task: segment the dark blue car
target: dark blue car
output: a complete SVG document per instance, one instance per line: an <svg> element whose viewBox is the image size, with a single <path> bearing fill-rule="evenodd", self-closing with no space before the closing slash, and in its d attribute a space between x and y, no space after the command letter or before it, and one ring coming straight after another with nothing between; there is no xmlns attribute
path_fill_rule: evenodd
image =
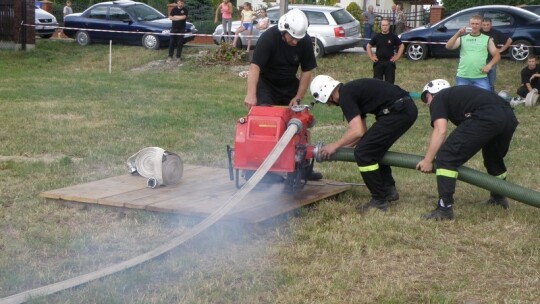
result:
<svg viewBox="0 0 540 304"><path fill-rule="evenodd" d="M464 9L432 25L427 25L413 29L400 35L401 40L405 43L407 57L412 60L422 60L429 56L458 56L460 50L446 50L445 44L457 31L460 28L468 26L470 17L474 15L478 15L491 18L494 28L506 34L512 38L513 42L508 51L508 55L514 60L521 61L525 60L529 55L535 51L532 46L540 46L540 16L520 8L502 5L488 5ZM540 49L536 49L536 54L540 53Z"/></svg>
<svg viewBox="0 0 540 304"><path fill-rule="evenodd" d="M71 38L75 39L79 45L85 46L92 42L102 42L111 40L116 43L121 43L141 45L148 49L158 49L162 46L168 46L170 35L171 22L167 17L157 10L143 3L126 0L106 2L95 4L81 13L67 15L64 20L64 34ZM193 24L187 22L186 27L186 42L193 40L197 31Z"/></svg>

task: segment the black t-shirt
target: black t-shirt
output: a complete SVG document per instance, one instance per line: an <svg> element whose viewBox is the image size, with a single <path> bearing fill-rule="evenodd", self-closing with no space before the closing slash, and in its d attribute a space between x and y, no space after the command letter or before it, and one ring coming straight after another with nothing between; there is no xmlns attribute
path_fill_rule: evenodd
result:
<svg viewBox="0 0 540 304"><path fill-rule="evenodd" d="M402 42L396 34L390 33L386 34L378 33L373 37L369 43L372 46L376 47L376 55L379 60L386 61L393 57L396 52L396 48L400 46Z"/></svg>
<svg viewBox="0 0 540 304"><path fill-rule="evenodd" d="M492 38L495 45L498 48L503 47L501 46L505 44L509 37L505 34L499 31L492 28L489 32L485 32L481 30L481 33L487 35ZM488 57L486 62L487 62L491 61L492 57L490 53L488 51Z"/></svg>
<svg viewBox="0 0 540 304"><path fill-rule="evenodd" d="M286 86L297 77L298 67L304 72L310 71L317 67L313 46L310 36L308 35L301 39L296 46L289 46L284 40L277 26L268 29L260 36L251 62L260 67L260 76L276 86Z"/></svg>
<svg viewBox="0 0 540 304"><path fill-rule="evenodd" d="M433 126L434 121L441 118L449 120L456 126L460 124L467 119L473 116L481 114L485 111L492 112L491 108L508 106L508 103L502 98L493 92L473 86L466 85L447 88L442 90L435 95L429 107L431 116L431 125ZM490 114L481 116L490 120Z"/></svg>
<svg viewBox="0 0 540 304"><path fill-rule="evenodd" d="M409 96L409 93L398 86L382 80L370 78L364 78L351 81L343 85L340 90L339 104L346 119L349 122L357 116L365 118L368 113L376 115L384 109L392 105L397 100L403 97Z"/></svg>
<svg viewBox="0 0 540 304"><path fill-rule="evenodd" d="M524 67L521 72L521 82L524 86L526 83L530 83L533 88L536 87L533 85L540 81L538 77L535 77L531 83L530 79L533 74L540 73L540 65L536 65L535 69L531 70L527 67L529 66Z"/></svg>
<svg viewBox="0 0 540 304"><path fill-rule="evenodd" d="M186 19L181 20L177 21L172 20L172 30L178 30L185 31L186 26L186 22L188 14L188 10L184 7L180 9L176 5L171 11L170 15L173 16L186 16Z"/></svg>

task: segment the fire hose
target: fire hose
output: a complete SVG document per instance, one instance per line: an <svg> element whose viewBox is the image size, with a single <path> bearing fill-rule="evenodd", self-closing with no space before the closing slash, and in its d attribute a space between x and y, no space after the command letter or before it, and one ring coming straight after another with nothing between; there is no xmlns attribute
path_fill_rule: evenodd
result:
<svg viewBox="0 0 540 304"><path fill-rule="evenodd" d="M81 285L89 282L130 268L148 261L162 255L201 233L219 220L231 210L254 188L271 168L277 160L296 133L300 131L302 127L302 122L296 119L291 119L285 132L273 149L253 175L228 201L202 221L191 229L183 233L169 242L154 249L146 253L128 260L93 272L63 281L27 291L0 299L0 304L9 304L22 303L32 298L49 295L63 290Z"/></svg>
<svg viewBox="0 0 540 304"><path fill-rule="evenodd" d="M490 175L467 167L462 166L458 168L458 179L465 182L499 194L515 200L535 207L540 208L540 192L535 191L497 178ZM411 169L415 169L418 162L422 160L421 156L388 151L381 161L382 164ZM353 148L341 148L331 155L329 160L334 161L356 162ZM323 161L316 152L317 158L315 159L319 162ZM322 148L320 144L316 149Z"/></svg>
<svg viewBox="0 0 540 304"><path fill-rule="evenodd" d="M183 173L183 161L177 154L170 152L158 147L148 147L141 150L128 158L127 163L130 173L133 174L137 173L142 176L148 178L147 184L149 188L155 188L164 185L175 185L179 183Z"/></svg>

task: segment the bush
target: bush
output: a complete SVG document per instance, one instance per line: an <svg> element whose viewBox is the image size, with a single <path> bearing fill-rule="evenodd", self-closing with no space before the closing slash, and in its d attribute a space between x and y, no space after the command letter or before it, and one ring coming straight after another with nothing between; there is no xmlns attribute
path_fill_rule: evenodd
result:
<svg viewBox="0 0 540 304"><path fill-rule="evenodd" d="M211 34L214 32L216 25L214 22L213 18L212 20L208 20L194 21L193 23L197 29L198 30L198 34Z"/></svg>
<svg viewBox="0 0 540 304"><path fill-rule="evenodd" d="M213 51L209 52L201 58L201 63L209 65L221 64L225 65L226 64L239 64L246 63L247 53L246 51L238 49L234 47L229 43L221 43L218 48Z"/></svg>

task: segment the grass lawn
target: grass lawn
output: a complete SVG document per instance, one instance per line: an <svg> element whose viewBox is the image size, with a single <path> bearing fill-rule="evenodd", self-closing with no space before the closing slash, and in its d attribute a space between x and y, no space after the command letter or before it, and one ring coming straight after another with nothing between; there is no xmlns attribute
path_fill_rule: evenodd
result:
<svg viewBox="0 0 540 304"><path fill-rule="evenodd" d="M178 153L186 164L227 167L226 144L234 144L235 120L247 113L243 104L246 80L237 76L242 66L204 65L197 59L201 52L212 48L184 47L186 59L181 67L160 64L166 57L166 50L151 51L138 47L113 45L112 74L108 72L108 45L81 47L70 41L37 39L37 49L27 52L0 51L0 283L0 298L88 273L144 253L166 242L196 224L200 219L135 211L127 212L96 208L70 208L47 202L38 196L41 192L127 173L126 159L143 147L156 146ZM410 169L395 168L394 173L401 200L386 213L374 211L362 216L355 211L356 204L370 200L367 188L359 186L341 195L266 222L256 227L228 222L218 223L194 239L159 258L124 272L63 292L30 301L39 303L538 303L540 296L540 209L511 200L510 210L479 204L489 196L488 191L458 181L455 209L457 220L453 222L427 222L419 216L432 209L437 198L435 176L422 174ZM520 123L507 157L508 181L539 191L540 109L517 106L515 111ZM410 62L404 58L398 62L397 83L407 90L417 92L431 79L444 78L453 83L458 60L454 58ZM328 74L343 82L372 75L371 63L365 54L342 53L320 59L315 74ZM339 108L316 105L313 110L317 123L312 132L313 143L334 141L347 129ZM419 117L414 126L393 146L392 151L423 155L431 132L427 108L418 101ZM354 163L316 163L317 169L330 179L354 183L363 182ZM505 59L498 66L497 90L508 90L513 96L520 82L519 73L524 64ZM484 172L480 154L465 165Z"/></svg>

